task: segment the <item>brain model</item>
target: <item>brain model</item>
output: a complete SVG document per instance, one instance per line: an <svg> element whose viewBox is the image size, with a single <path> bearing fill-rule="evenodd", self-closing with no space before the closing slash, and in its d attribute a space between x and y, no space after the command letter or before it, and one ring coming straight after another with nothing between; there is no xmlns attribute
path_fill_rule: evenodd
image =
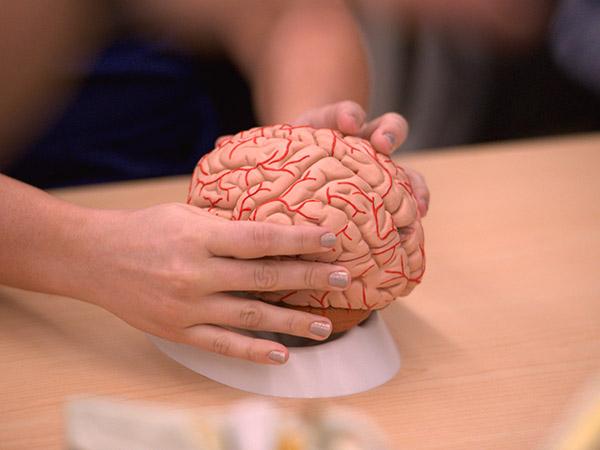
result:
<svg viewBox="0 0 600 450"><path fill-rule="evenodd" d="M277 125L243 131L222 142L198 162L191 181L188 202L220 217L232 220L249 220L288 224L317 224L334 231L338 238L337 246L329 252L298 256L306 260L334 263L345 266L352 276L351 286L344 292L311 290L257 293L259 297L272 302L282 302L291 307L327 316L332 320L335 332L344 330L364 320L372 310L384 308L397 297L407 295L420 281L424 271L423 231L409 179L403 169L387 156L376 152L368 142L360 138L345 136L331 129L316 129L306 126Z"/></svg>

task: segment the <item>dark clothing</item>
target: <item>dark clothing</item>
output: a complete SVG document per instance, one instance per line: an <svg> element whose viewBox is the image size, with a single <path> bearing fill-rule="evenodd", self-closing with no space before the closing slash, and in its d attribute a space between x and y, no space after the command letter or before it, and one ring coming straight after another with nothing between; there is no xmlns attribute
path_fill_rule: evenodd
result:
<svg viewBox="0 0 600 450"><path fill-rule="evenodd" d="M583 84L600 94L600 0L565 0L560 3L553 22L552 33L552 47L554 56L557 62L566 73Z"/></svg>
<svg viewBox="0 0 600 450"><path fill-rule="evenodd" d="M29 147L9 169L6 174L43 188L89 183L190 173L202 154L212 149L219 132L216 111L205 87L203 68L190 57L169 50L165 45L153 44L127 37L116 42L101 53L83 80L81 88L55 123L39 140Z"/></svg>

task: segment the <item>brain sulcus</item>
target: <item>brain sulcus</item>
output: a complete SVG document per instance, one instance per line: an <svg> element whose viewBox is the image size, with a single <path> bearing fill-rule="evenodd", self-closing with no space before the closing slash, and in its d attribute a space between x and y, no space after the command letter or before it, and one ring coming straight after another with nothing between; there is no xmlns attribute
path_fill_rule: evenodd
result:
<svg viewBox="0 0 600 450"><path fill-rule="evenodd" d="M387 156L376 152L367 140L344 135L330 129L316 129L306 126L274 125L241 132L221 143L198 162L191 181L188 202L220 217L232 220L262 221L283 224L317 224L332 230L338 237L337 246L329 252L298 256L302 259L340 264L348 269L352 277L351 286L345 291L321 291L309 290L257 293L260 298L331 317L335 331L342 331L365 319L371 310L383 308L399 296L406 296L421 280L425 265L423 230L409 178L403 169Z"/></svg>

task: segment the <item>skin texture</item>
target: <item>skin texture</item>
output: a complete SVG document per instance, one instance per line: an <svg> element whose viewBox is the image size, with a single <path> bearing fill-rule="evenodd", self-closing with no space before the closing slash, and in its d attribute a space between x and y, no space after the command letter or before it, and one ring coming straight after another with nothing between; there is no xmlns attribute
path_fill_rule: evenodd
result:
<svg viewBox="0 0 600 450"><path fill-rule="evenodd" d="M328 286L329 274L347 269L331 264L295 260L281 267L256 258L330 251L320 245L320 236L333 230L316 227L287 227L274 224L242 222L234 224L183 204L160 205L147 209L123 211L85 209L69 204L30 186L0 175L0 284L76 298L103 307L143 331L219 353L263 363L280 364L288 359L287 349L279 343L251 338L226 330L228 326L250 329L276 331L323 340L331 331L330 321L323 317L234 297L224 290L344 289ZM252 82L257 110L263 121L298 121L366 136L380 152L388 153L405 139L406 123L395 113L367 122L361 105L367 100L366 60L358 38L358 30L342 2L322 2L322 11L317 2L229 1L174 1L133 0L120 2L126 20L144 30L171 34L183 45L195 50L215 42L233 57ZM78 2L76 20L66 19L71 9L54 7L52 2L32 0L20 3L19 17L44 17L43 22L56 25L50 34L67 38L20 40L17 30L30 30L20 18L21 27L0 27L4 54L40 55L18 66L21 74L26 70L32 76L7 78L7 71L0 72L0 85L11 88L11 111L1 110L0 156L7 154L6 145L30 126L34 111L53 107L54 101L34 92L56 92L58 77L45 75L44 60L65 61L81 50L66 50L67 43L81 41L82 49L94 44L77 25L98 19L89 3ZM297 65L294 72L281 66L281 54L307 55L323 60L319 70L307 71L303 57L290 58L290 66ZM230 21L242 19L247 26L245 30ZM312 26L323 23L320 15L327 18L328 28ZM391 133L391 141L384 137L386 132ZM237 274L233 287L231 273ZM312 39L301 39L304 32ZM26 111L13 116L14 110ZM272 28L279 34L268 34Z"/></svg>
<svg viewBox="0 0 600 450"><path fill-rule="evenodd" d="M174 36L181 45L193 52L222 50L232 58L251 84L256 112L261 123L290 122L309 109L344 100L351 100L366 106L368 99L368 68L359 29L345 2L341 0L211 0L172 0L168 2L160 0L124 0L124 4L136 23L145 30L151 29Z"/></svg>
<svg viewBox="0 0 600 450"><path fill-rule="evenodd" d="M329 285L328 277L331 272L345 271L344 267L328 264L291 261L284 265L273 265L265 256L322 252L331 250L321 244L321 237L329 231L325 228L293 227L245 222L232 223L183 204L167 204L141 210L124 211L92 210L76 207L9 178L0 176L3 187L0 204L4 213L0 219L4 252L0 253L1 282L8 285L77 298L103 307L137 328L175 341L184 342L212 351L264 363L274 363L269 358L270 351L278 351L287 357L285 346L268 341L250 338L225 330L222 326L275 331L317 339L327 337L310 332L314 321L327 329L330 323L319 316L287 310L256 301L238 298L222 292L226 290L259 290L270 289L343 288Z"/></svg>
<svg viewBox="0 0 600 450"><path fill-rule="evenodd" d="M368 141L328 129L317 129L304 125L293 126L285 124L248 130L220 142L217 148L200 160L191 180L188 202L212 214L234 221L252 221L296 225L319 225L332 229L338 238L338 244L327 253L298 256L302 259L340 264L352 274L352 281L346 291L316 290L289 290L258 294L264 299L300 306L327 309L373 310L385 307L398 296L407 295L420 281L424 271L424 256L423 233L410 179L406 173L386 155L376 152ZM334 320L334 329L339 330L338 324Z"/></svg>

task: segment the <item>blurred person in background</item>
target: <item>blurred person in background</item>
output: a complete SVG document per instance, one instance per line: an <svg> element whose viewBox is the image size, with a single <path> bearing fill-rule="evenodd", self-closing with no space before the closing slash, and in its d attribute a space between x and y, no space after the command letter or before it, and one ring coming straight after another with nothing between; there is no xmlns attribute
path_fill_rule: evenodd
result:
<svg viewBox="0 0 600 450"><path fill-rule="evenodd" d="M106 31L97 57L61 64L55 77L64 85L68 81L80 81L80 87L68 101L61 113L38 138L28 143L4 170L10 175L41 187L188 173L202 154L211 148L219 135L256 125L300 120L316 126L326 126L373 139L375 146L388 150L405 137L406 125L399 116L387 115L367 126L364 109L368 95L367 67L358 28L343 1L307 1L303 2L178 0L166 3L152 0L125 0L114 3L119 7L104 12ZM232 68L225 64L225 56L231 60L250 88L247 92ZM250 96L256 120L250 112Z"/></svg>
<svg viewBox="0 0 600 450"><path fill-rule="evenodd" d="M600 106L600 99L584 84L567 75L574 70L554 58L553 51L565 37L551 31L566 3L571 11L576 3L587 4L586 17L571 18L572 37L578 34L578 48L564 49L562 58L586 59L589 68L593 59L591 52L599 47L589 39L591 33L576 32L577 27L598 29L597 13L592 14L594 1L512 0L458 0L454 2L435 0L381 0L374 2L356 0L354 4L366 32L372 60L374 87L371 110L375 113L391 108L400 111L411 124L411 133L402 149L413 150L504 139L511 139L600 129L600 118L596 112Z"/></svg>
<svg viewBox="0 0 600 450"><path fill-rule="evenodd" d="M86 0L29 0L5 3L0 20L0 151L3 171L26 182L43 187L184 173L188 174L221 133L235 130L222 127L221 106L216 102L210 85L219 75L199 55L227 54L249 83L255 115L261 124L285 122L331 128L366 138L381 152L389 154L406 138L407 124L397 113L386 113L367 121L368 70L358 27L343 1L114 0L109 2ZM265 281L270 289L345 289L351 281L346 269L337 265L285 260L274 264L262 257L331 251L337 238L329 230L315 226L284 226L246 221L229 222L180 203L137 210L95 210L68 204L16 179L0 174L0 284L75 298L103 307L135 327L159 336L227 355L270 364L283 364L289 355L283 344L236 334L225 327L267 330L323 340L331 331L331 322L323 317L229 295L226 291L264 290ZM409 170L421 213L426 213L429 192L421 176ZM244 96L230 95L228 85L222 86L231 109L241 108Z"/></svg>

